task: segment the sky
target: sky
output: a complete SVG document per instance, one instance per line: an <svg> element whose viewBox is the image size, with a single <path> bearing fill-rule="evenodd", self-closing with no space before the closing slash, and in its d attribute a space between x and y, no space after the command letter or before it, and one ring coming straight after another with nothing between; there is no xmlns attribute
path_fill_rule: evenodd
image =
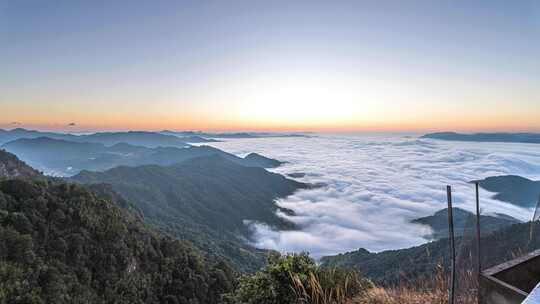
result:
<svg viewBox="0 0 540 304"><path fill-rule="evenodd" d="M409 131L435 130L478 131L540 131L540 1L184 1L50 1L0 0L0 128L20 127L61 130L149 130L172 129L180 130Z"/></svg>

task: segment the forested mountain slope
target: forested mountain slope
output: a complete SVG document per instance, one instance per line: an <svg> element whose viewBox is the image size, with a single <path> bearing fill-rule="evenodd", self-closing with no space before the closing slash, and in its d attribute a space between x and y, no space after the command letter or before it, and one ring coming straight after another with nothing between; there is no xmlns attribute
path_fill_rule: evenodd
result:
<svg viewBox="0 0 540 304"><path fill-rule="evenodd" d="M293 228L292 224L275 215L278 208L274 202L276 198L287 196L299 189L310 187L309 185L290 180L278 174L271 173L261 168L243 166L217 155L195 158L176 165L165 167L153 165L134 167L119 167L103 172L95 172L83 171L72 179L87 184L98 183L106 183L141 210L147 221L156 225L180 238L190 240L205 252L229 259L241 270L254 270L261 266L264 258L259 255L260 251L248 246L245 239L249 238L249 231L245 220L261 222L282 229Z"/></svg>
<svg viewBox="0 0 540 304"><path fill-rule="evenodd" d="M189 244L153 233L134 215L110 202L99 198L81 185L58 183L49 180L33 181L17 179L0 181L0 302L9 303L220 303L220 294L232 288L233 272L223 263L211 263L202 258Z"/></svg>
<svg viewBox="0 0 540 304"><path fill-rule="evenodd" d="M34 177L40 175L40 173L20 160L14 155L10 153L0 149L0 179L21 178L27 178Z"/></svg>

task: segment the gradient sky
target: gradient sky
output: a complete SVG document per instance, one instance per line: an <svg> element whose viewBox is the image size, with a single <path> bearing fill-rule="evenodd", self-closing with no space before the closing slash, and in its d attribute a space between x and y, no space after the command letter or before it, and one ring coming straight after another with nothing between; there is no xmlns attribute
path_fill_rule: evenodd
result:
<svg viewBox="0 0 540 304"><path fill-rule="evenodd" d="M187 1L50 1L0 0L0 128L25 127L48 129L100 130L105 129L322 130L334 131L345 130L540 130L540 1Z"/></svg>

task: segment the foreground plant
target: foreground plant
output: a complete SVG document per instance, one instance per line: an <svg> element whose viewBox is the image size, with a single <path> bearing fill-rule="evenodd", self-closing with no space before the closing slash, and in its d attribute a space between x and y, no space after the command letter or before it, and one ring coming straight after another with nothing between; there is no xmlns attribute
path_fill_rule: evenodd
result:
<svg viewBox="0 0 540 304"><path fill-rule="evenodd" d="M261 271L252 275L247 275L242 277L235 292L226 296L231 303L262 304L339 304L347 303L354 297L362 295L374 286L371 282L360 277L357 272L338 269L321 268L306 253L285 255L273 254L269 257L267 266Z"/></svg>

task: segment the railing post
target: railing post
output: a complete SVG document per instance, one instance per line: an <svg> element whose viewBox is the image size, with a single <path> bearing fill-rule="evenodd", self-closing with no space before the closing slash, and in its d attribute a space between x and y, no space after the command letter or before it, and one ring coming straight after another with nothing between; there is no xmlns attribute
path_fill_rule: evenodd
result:
<svg viewBox="0 0 540 304"><path fill-rule="evenodd" d="M479 182L477 181L475 182L476 194L476 223L477 249L477 253L478 263L477 267L478 275L480 274L481 270L481 264L480 257L481 259L480 246L481 231L480 228L480 217L479 196Z"/></svg>
<svg viewBox="0 0 540 304"><path fill-rule="evenodd" d="M478 284L477 295L478 303L480 303L480 288L481 264L481 243L480 218L479 195L479 181L475 181L476 199L476 228L477 250L477 278Z"/></svg>
<svg viewBox="0 0 540 304"><path fill-rule="evenodd" d="M449 238L451 250L451 278L449 294L449 304L454 304L455 280L456 280L455 265L455 255L454 232L453 216L452 201L451 186L448 185L447 188L448 213L449 233Z"/></svg>

